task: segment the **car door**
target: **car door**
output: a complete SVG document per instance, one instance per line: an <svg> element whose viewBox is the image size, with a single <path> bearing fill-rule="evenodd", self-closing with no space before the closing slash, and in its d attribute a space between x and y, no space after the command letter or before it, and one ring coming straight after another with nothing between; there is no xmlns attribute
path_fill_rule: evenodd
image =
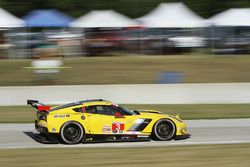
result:
<svg viewBox="0 0 250 167"><path fill-rule="evenodd" d="M86 109L86 113L88 113L90 109L92 110L94 109L95 110L95 114L88 114L87 116L89 124L90 130L91 130L91 134L123 134L125 129L125 127L126 117L119 113L119 111L115 109L112 105L96 105L94 106L90 106L87 108ZM118 112L118 115L115 114L117 114Z"/></svg>

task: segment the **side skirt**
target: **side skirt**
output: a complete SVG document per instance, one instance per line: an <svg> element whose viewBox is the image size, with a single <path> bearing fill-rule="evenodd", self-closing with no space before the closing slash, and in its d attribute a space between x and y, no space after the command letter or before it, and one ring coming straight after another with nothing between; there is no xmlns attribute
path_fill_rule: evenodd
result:
<svg viewBox="0 0 250 167"><path fill-rule="evenodd" d="M87 135L84 141L82 142L85 143L96 143L113 142L132 142L149 141L151 140L150 136L144 135Z"/></svg>

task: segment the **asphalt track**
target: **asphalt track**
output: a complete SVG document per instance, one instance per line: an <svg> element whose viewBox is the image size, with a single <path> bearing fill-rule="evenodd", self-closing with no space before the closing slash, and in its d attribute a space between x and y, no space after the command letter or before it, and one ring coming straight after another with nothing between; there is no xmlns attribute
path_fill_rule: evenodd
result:
<svg viewBox="0 0 250 167"><path fill-rule="evenodd" d="M214 144L229 144L246 143L250 143L250 119L218 119L214 120L187 120L188 127L189 131L192 137L184 140L162 141L136 142L130 142L108 143L99 143L71 145L55 144L42 144L35 141L32 137L32 133L34 130L34 124L0 124L0 149L23 148L39 148L62 147L124 147L141 147L150 146L155 147L160 146L160 147L164 146L187 145L191 145Z"/></svg>

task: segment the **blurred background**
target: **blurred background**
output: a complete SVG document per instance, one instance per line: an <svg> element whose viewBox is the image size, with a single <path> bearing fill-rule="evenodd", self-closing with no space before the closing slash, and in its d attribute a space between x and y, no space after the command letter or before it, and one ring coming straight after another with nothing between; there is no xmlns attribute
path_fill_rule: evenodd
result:
<svg viewBox="0 0 250 167"><path fill-rule="evenodd" d="M250 0L244 0L97 0L0 0L0 134L0 166L67 166L71 165L106 166L114 165L125 166L150 166L154 165L161 166L168 164L175 166L225 166L249 166L250 154L249 143L249 136L250 98ZM184 120L189 119L188 125L192 138L182 141L185 146L170 147L156 146L146 148L147 144L134 148L92 148L76 149L72 148L40 149L21 149L31 147L33 142L25 134L27 125L18 123L33 123L35 115L32 107L26 105L26 99L36 99L47 104L52 105L93 98L101 98L122 104L132 109L152 109L161 111L165 114L180 114ZM216 124L212 122L207 125L196 119L215 119ZM189 146L197 140L200 146ZM58 162L53 155L57 155L62 158ZM229 143L241 143L243 144L223 145ZM216 143L216 145L200 145L203 144ZM36 85L53 85L40 87ZM13 148L8 150L2 148Z"/></svg>
<svg viewBox="0 0 250 167"><path fill-rule="evenodd" d="M206 0L195 1L191 0L176 1L160 0L119 0L115 1L105 0L38 0L30 1L0 0L0 86L15 85L92 84L155 83L183 83L232 82L250 82L250 76L248 64L250 60L247 56L250 52L250 2L246 0L228 0L224 1Z"/></svg>

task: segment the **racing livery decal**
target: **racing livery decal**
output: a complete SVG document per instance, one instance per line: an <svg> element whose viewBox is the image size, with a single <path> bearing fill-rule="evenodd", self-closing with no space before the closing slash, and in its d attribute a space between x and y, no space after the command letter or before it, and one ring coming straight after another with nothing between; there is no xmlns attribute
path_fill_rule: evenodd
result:
<svg viewBox="0 0 250 167"><path fill-rule="evenodd" d="M53 116L55 117L53 118L61 118L70 117L70 115L66 114L58 114Z"/></svg>
<svg viewBox="0 0 250 167"><path fill-rule="evenodd" d="M111 131L111 127L107 125L104 125L102 128L102 133L107 134L105 133L110 133Z"/></svg>
<svg viewBox="0 0 250 167"><path fill-rule="evenodd" d="M114 122L112 124L112 133L116 133L115 134L119 133L123 133L124 131L124 123Z"/></svg>
<svg viewBox="0 0 250 167"><path fill-rule="evenodd" d="M153 119L148 119L141 118L137 119L134 123L128 130L129 131L143 131L146 127L152 120Z"/></svg>

